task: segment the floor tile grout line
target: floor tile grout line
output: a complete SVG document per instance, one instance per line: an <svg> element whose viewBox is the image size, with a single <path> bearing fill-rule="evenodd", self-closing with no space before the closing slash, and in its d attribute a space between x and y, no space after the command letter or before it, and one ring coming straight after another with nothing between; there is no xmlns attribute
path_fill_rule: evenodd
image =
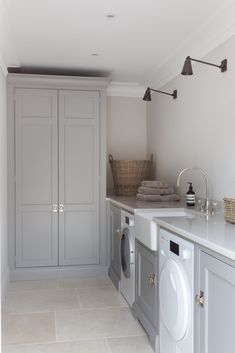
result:
<svg viewBox="0 0 235 353"><path fill-rule="evenodd" d="M110 306L94 307L84 307L81 303L81 307L76 306L73 308L57 309L55 310L54 308L50 309L46 309L39 311L25 311L13 312L5 311L4 314L7 315L25 315L46 314L51 313L55 311L58 313L61 312L67 312L82 311L82 312L86 311L90 311L97 310L95 311L104 310L110 310L127 309L128 312L129 310L129 309L127 305ZM78 300L78 304L80 304L79 299Z"/></svg>
<svg viewBox="0 0 235 353"><path fill-rule="evenodd" d="M32 293L37 292L35 293L42 292L60 292L73 291L77 289L77 288L73 287L75 288L70 287L66 287L64 288L46 288L28 289L24 289L17 291L8 291L7 296L10 295L16 295L27 293Z"/></svg>
<svg viewBox="0 0 235 353"><path fill-rule="evenodd" d="M76 293L79 306L80 310L84 309L83 308L82 302L80 296L79 297L79 293L78 289L76 289Z"/></svg>
<svg viewBox="0 0 235 353"><path fill-rule="evenodd" d="M98 337L90 338L92 337L86 338L82 338L66 339L54 341L45 341L35 342L15 343L6 343L1 346L8 347L19 347L23 346L50 345L56 344L71 343L90 342L101 341L105 341L111 339L121 339L125 338L144 337L148 337L145 335L130 335L126 336L116 336ZM110 352L109 350L108 353L112 353L112 350L109 348ZM109 343L108 344L108 348L109 346L110 347Z"/></svg>
<svg viewBox="0 0 235 353"><path fill-rule="evenodd" d="M108 351L108 353L112 353L112 351L108 341L108 339L106 336L105 339L104 339L106 347Z"/></svg>
<svg viewBox="0 0 235 353"><path fill-rule="evenodd" d="M97 307L83 307L79 309L80 308L63 309L56 310L57 313L71 312L78 311L78 312L83 311L81 312L88 311L97 311L114 310L125 309L126 312L127 310L130 314L131 312L127 305L123 306L115 306ZM137 321L134 318L132 319L135 321Z"/></svg>
<svg viewBox="0 0 235 353"><path fill-rule="evenodd" d="M128 306L126 305L121 305L117 306L112 306L92 307L87 307L87 308L83 306L80 308L79 308L76 306L72 308L58 309L53 308L49 309L46 309L38 311L29 311L10 312L8 311L3 313L6 315L28 315L45 314L52 313L55 311L58 313L71 312L78 311L90 311L94 310L96 311L115 310L123 310L127 311L131 313L131 312ZM133 320L135 320L134 317Z"/></svg>
<svg viewBox="0 0 235 353"><path fill-rule="evenodd" d="M11 315L15 315L15 316L19 315L23 316L21 315L32 315L47 314L52 313L56 310L50 309L46 310L38 311L32 311L16 312L4 312L4 314L9 316ZM70 310L60 310L63 311L68 311L73 309L68 309Z"/></svg>
<svg viewBox="0 0 235 353"><path fill-rule="evenodd" d="M99 341L103 340L116 339L130 338L139 337L147 337L147 335L146 334L142 335L138 335L134 334L135 335L122 335L110 336L98 337L90 338L92 337L86 338L76 338L72 339L68 338L69 339L63 339L55 341L46 341L34 342L16 343L12 343L4 344L4 346L12 346L10 347L17 346L21 346L40 345L45 345L61 343L74 343L94 341Z"/></svg>
<svg viewBox="0 0 235 353"><path fill-rule="evenodd" d="M55 335L55 342L57 342L58 335L57 328L57 315L55 310L54 315L54 321Z"/></svg>

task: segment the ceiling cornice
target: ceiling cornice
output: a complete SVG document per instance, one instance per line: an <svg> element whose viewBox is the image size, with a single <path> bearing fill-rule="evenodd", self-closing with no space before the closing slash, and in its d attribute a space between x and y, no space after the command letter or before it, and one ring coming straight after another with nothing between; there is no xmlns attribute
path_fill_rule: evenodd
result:
<svg viewBox="0 0 235 353"><path fill-rule="evenodd" d="M112 81L108 87L107 88L107 96L111 96L130 97L143 97L145 89L145 87L137 83L125 82L120 82Z"/></svg>
<svg viewBox="0 0 235 353"><path fill-rule="evenodd" d="M170 54L163 65L156 67L145 75L141 81L146 86L153 86L156 88L160 88L170 81L175 77L180 74L185 57L189 55L199 58L202 58L230 38L235 35L235 2L231 1L230 5L218 11L202 26L189 38Z"/></svg>
<svg viewBox="0 0 235 353"><path fill-rule="evenodd" d="M4 0L0 0L0 66L5 76L7 76L8 71L7 70L7 66L10 65L19 65L19 61L17 56L16 53L15 43L13 39L10 23L8 16L8 13L5 4Z"/></svg>
<svg viewBox="0 0 235 353"><path fill-rule="evenodd" d="M7 68L3 60L1 53L0 54L0 68L1 68L4 75L6 78L8 71L7 73Z"/></svg>

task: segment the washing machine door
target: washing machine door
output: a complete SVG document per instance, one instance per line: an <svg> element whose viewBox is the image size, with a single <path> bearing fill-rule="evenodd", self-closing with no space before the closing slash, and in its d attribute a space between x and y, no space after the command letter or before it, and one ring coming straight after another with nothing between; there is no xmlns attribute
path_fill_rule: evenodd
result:
<svg viewBox="0 0 235 353"><path fill-rule="evenodd" d="M125 277L129 278L131 275L131 251L130 236L130 232L128 228L124 228L122 231L121 244L121 261L122 271L125 276Z"/></svg>
<svg viewBox="0 0 235 353"><path fill-rule="evenodd" d="M175 341L179 341L183 339L186 333L189 324L190 316L190 292L186 274L181 264L172 259L168 259L165 263L161 272L160 279L160 318L163 323L167 329L171 337Z"/></svg>

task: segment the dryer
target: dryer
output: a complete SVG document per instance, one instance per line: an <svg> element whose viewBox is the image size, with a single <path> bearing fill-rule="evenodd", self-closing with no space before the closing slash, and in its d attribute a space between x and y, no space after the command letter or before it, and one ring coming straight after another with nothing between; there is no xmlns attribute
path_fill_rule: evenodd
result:
<svg viewBox="0 0 235 353"><path fill-rule="evenodd" d="M134 215L122 209L121 214L121 240L120 245L121 267L121 278L120 289L122 294L126 300L128 304L132 307L135 300L135 244L134 221Z"/></svg>
<svg viewBox="0 0 235 353"><path fill-rule="evenodd" d="M190 242L183 239L161 228L160 233L160 274L159 293L160 315L160 353L193 353L194 347L194 299L194 245Z"/></svg>

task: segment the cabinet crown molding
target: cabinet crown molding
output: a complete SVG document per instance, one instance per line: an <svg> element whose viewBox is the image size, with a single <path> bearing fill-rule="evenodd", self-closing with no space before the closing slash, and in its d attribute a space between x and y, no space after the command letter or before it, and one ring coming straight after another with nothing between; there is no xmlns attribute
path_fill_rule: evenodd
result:
<svg viewBox="0 0 235 353"><path fill-rule="evenodd" d="M36 87L56 88L61 89L65 88L72 89L84 89L99 90L106 89L110 82L110 79L106 78L86 77L57 76L55 75L42 75L20 74L7 74L7 83L13 85L20 84L21 87L28 86Z"/></svg>

